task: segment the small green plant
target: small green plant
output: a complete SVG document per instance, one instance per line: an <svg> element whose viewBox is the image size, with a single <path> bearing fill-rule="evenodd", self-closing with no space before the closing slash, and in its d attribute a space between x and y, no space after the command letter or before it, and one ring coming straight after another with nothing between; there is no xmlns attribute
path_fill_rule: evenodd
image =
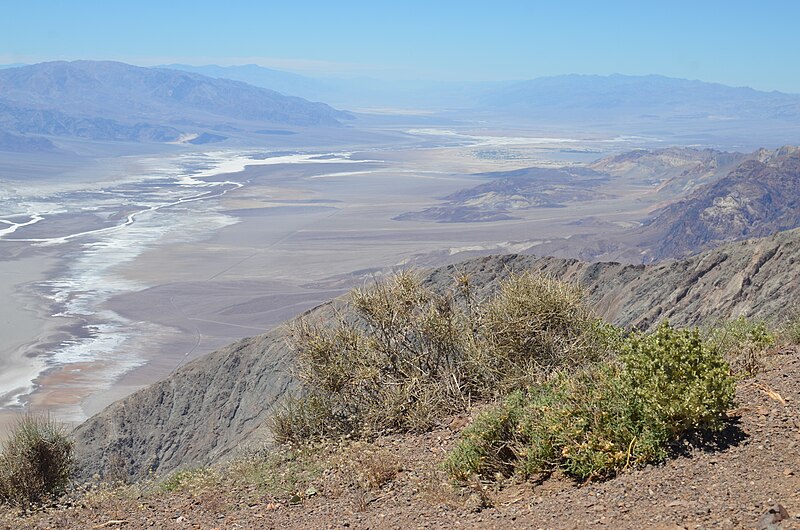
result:
<svg viewBox="0 0 800 530"><path fill-rule="evenodd" d="M768 328L764 321L751 321L744 317L740 317L734 320L726 321L707 332L707 339L710 345L716 348L728 361L734 374L746 377L755 375L764 369L764 360L769 350L776 342L776 336Z"/></svg>
<svg viewBox="0 0 800 530"><path fill-rule="evenodd" d="M177 471L171 474L164 480L160 483L160 489L167 492L186 491L195 491L200 490L207 486L217 483L220 477L211 468L196 468L185 470Z"/></svg>
<svg viewBox="0 0 800 530"><path fill-rule="evenodd" d="M698 330L675 329L664 323L652 334L632 334L626 343L622 356L626 386L631 389L635 401L642 403L645 417L654 417L663 422L671 438L675 439L678 435L692 430L717 429L722 426L722 414L732 406L735 387L728 363L718 351L704 342Z"/></svg>
<svg viewBox="0 0 800 530"><path fill-rule="evenodd" d="M456 479L465 480L474 475L491 478L498 473L506 475L516 472L526 477L559 469L580 480L607 476L627 467L663 460L667 455L669 445L692 431L717 430L723 426L722 415L732 405L734 386L727 363L716 350L705 345L697 330L675 330L664 323L652 335L633 334L625 340L619 358L589 365L577 370L558 372L543 384L533 386L527 392L515 391L503 403L481 415L464 432L462 439L444 463L445 469Z"/></svg>
<svg viewBox="0 0 800 530"><path fill-rule="evenodd" d="M0 501L19 506L36 505L63 494L68 486L73 472L73 442L66 434L62 427L48 417L26 415L20 419L10 437L3 445L0 454Z"/></svg>

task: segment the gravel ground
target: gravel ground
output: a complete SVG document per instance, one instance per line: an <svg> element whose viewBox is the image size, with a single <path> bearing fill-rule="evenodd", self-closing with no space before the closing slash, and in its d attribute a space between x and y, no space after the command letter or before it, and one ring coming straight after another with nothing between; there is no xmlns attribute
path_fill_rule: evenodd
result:
<svg viewBox="0 0 800 530"><path fill-rule="evenodd" d="M605 482L580 485L557 475L537 484L479 485L453 490L437 466L469 419L455 417L448 425L426 435L386 437L369 446L333 453L330 468L302 484L299 494L269 494L223 471L221 479L168 494L157 489L125 488L76 497L71 503L24 516L8 511L0 513L0 529L193 528L211 529L255 528L605 528L622 529L767 528L800 529L800 354L797 349L788 349L770 358L766 372L737 384L737 408L731 411L729 428L716 440L686 445L677 456L662 465L631 471Z"/></svg>

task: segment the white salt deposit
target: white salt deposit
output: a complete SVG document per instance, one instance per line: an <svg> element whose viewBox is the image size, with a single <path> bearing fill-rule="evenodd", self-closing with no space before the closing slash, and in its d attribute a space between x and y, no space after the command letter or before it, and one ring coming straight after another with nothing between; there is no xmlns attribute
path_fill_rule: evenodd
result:
<svg viewBox="0 0 800 530"><path fill-rule="evenodd" d="M218 198L246 184L236 176L251 165L364 163L368 160L351 160L351 153L287 154L264 158L253 152L216 151L182 155L169 158L140 159L136 161L142 172L115 181L85 182L82 186L73 182L42 185L16 185L11 193L0 196L0 245L11 242L50 246L71 245L63 247L66 266L60 274L35 286L51 305L50 314L66 323L83 322L80 330L48 351L37 352L35 375L23 370L25 380L0 378L0 395L13 392L18 399L33 388L32 379L44 368L90 362L94 367L90 376L99 389L110 387L121 375L146 362L137 352L146 351L146 342L158 332L157 325L144 322L132 322L109 310L101 309L104 302L119 294L144 289L147 285L124 278L114 272L149 248L168 242L198 240L238 221L220 211ZM102 219L110 220L114 211L124 212L113 225L51 236L24 237L20 230L37 223L44 224L52 215L94 212ZM77 405L69 419L80 420L83 413ZM212 180L224 174L226 179Z"/></svg>

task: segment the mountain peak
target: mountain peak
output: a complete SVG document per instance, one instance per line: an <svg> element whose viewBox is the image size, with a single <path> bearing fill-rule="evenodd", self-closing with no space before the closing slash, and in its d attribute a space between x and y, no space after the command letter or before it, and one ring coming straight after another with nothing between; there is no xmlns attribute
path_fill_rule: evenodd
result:
<svg viewBox="0 0 800 530"><path fill-rule="evenodd" d="M202 133L221 125L233 130L254 131L271 124L305 127L339 127L340 121L351 116L322 103L315 103L237 81L213 78L196 73L160 68L146 68L113 61L80 61L56 61L0 70L0 123L8 132L118 140L143 140L132 127L162 128L162 133L145 138L158 141L174 140L186 133Z"/></svg>

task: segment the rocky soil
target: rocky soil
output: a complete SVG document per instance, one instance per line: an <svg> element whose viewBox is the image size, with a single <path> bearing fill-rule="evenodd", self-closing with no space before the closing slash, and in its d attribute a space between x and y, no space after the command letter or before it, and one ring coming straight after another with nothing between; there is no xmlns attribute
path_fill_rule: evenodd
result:
<svg viewBox="0 0 800 530"><path fill-rule="evenodd" d="M537 483L471 484L453 487L437 467L469 418L454 418L430 434L381 438L372 445L354 444L321 451L318 459L305 466L309 474L295 472L291 462L276 468L275 474L296 476L282 492L256 484L233 470L169 493L157 487L137 486L77 496L67 505L24 516L6 510L0 516L0 529L175 528L551 528L677 529L716 528L800 529L800 350L787 347L767 359L768 368L758 376L737 383L736 408L730 411L728 429L715 440L696 440L675 448L675 456L664 464L628 471L608 481L581 485L556 475Z"/></svg>

